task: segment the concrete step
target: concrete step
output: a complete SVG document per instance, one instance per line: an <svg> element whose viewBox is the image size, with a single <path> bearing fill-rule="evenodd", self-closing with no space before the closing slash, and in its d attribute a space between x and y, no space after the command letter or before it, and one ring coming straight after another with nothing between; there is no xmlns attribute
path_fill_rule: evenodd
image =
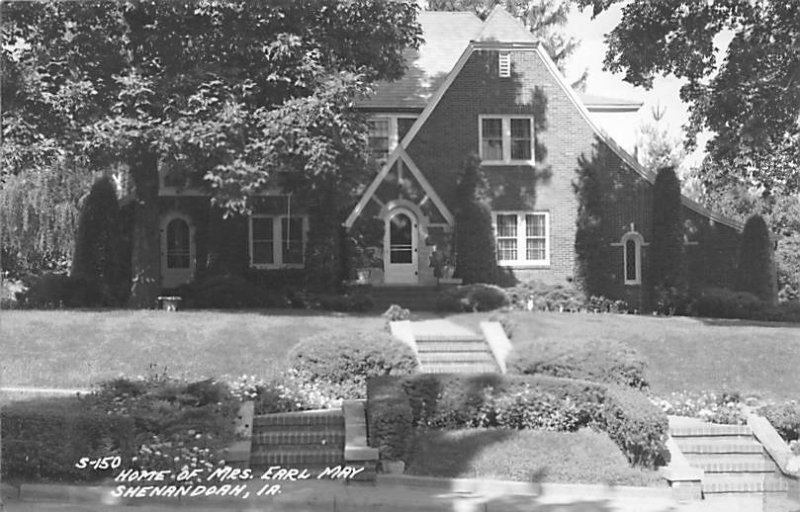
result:
<svg viewBox="0 0 800 512"><path fill-rule="evenodd" d="M747 437L752 436L752 430L747 425L728 425L706 424L695 426L671 426L669 431L671 436L675 438L682 437L707 437L730 436L742 436Z"/></svg>
<svg viewBox="0 0 800 512"><path fill-rule="evenodd" d="M483 363L494 364L494 359L491 353L486 351L437 352L419 352L420 361L423 365L428 364L453 363Z"/></svg>
<svg viewBox="0 0 800 512"><path fill-rule="evenodd" d="M475 363L440 363L436 364L423 364L421 370L422 373L444 374L449 373L498 373L498 369L495 364Z"/></svg>
<svg viewBox="0 0 800 512"><path fill-rule="evenodd" d="M326 425L338 427L343 426L344 422L342 414L340 409L325 410L272 414L255 416L253 422L254 430L260 427L285 426L311 426Z"/></svg>
<svg viewBox="0 0 800 512"><path fill-rule="evenodd" d="M279 446L269 447L263 446L254 447L250 460L250 467L276 465L293 465L297 467L320 466L330 466L344 464L344 449L333 448L326 446L305 445L299 446Z"/></svg>
<svg viewBox="0 0 800 512"><path fill-rule="evenodd" d="M705 494L726 493L750 493L773 492L784 492L788 491L788 481L783 477L771 474L718 474L712 473L704 476L702 487Z"/></svg>
<svg viewBox="0 0 800 512"><path fill-rule="evenodd" d="M419 353L430 352L485 352L489 350L488 346L483 340L463 341L421 341L417 340L417 348Z"/></svg>
<svg viewBox="0 0 800 512"><path fill-rule="evenodd" d="M252 436L252 446L271 445L313 445L344 446L345 436L344 428L336 430L325 428L320 430L273 430L259 431Z"/></svg>
<svg viewBox="0 0 800 512"><path fill-rule="evenodd" d="M705 437L676 438L675 440L683 454L737 454L760 453L764 452L762 445L753 438L737 437L723 437L703 436Z"/></svg>
<svg viewBox="0 0 800 512"><path fill-rule="evenodd" d="M452 343L457 345L461 344L470 343L474 344L477 343L485 345L485 340L480 336L476 334L465 332L461 333L457 332L453 333L447 333L445 332L439 333L414 332L415 340L418 344L429 344Z"/></svg>
<svg viewBox="0 0 800 512"><path fill-rule="evenodd" d="M715 473L770 473L774 472L778 469L774 462L765 455L761 454L704 455L694 454L687 454L686 457L690 465L704 470L706 474Z"/></svg>

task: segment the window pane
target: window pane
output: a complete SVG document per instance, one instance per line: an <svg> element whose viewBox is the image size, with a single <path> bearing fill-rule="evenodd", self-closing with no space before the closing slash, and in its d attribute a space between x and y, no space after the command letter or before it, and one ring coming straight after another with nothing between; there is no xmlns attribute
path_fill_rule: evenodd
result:
<svg viewBox="0 0 800 512"><path fill-rule="evenodd" d="M166 257L166 262L167 268L190 268L190 233L188 224L183 219L174 219L167 224Z"/></svg>
<svg viewBox="0 0 800 512"><path fill-rule="evenodd" d="M290 218L281 218L282 234L282 264L302 264L304 249L303 247L302 218L298 217Z"/></svg>
<svg viewBox="0 0 800 512"><path fill-rule="evenodd" d="M545 232L545 215L539 214L534 214L532 215L526 215L526 236L531 237L544 237L546 233Z"/></svg>
<svg viewBox="0 0 800 512"><path fill-rule="evenodd" d="M273 240L273 219L271 218L258 217L252 219L252 224L253 240Z"/></svg>
<svg viewBox="0 0 800 512"><path fill-rule="evenodd" d="M408 132L413 124L416 120L416 118L397 118L398 143L401 141Z"/></svg>
<svg viewBox="0 0 800 512"><path fill-rule="evenodd" d="M531 124L530 119L511 119L511 158L514 160L531 160Z"/></svg>
<svg viewBox="0 0 800 512"><path fill-rule="evenodd" d="M502 119L482 119L482 134L484 138L502 138Z"/></svg>
<svg viewBox="0 0 800 512"><path fill-rule="evenodd" d="M626 243L625 247L626 255L626 275L625 279L628 281L634 281L637 279L636 264L636 241L629 239Z"/></svg>
<svg viewBox="0 0 800 512"><path fill-rule="evenodd" d="M517 215L497 215L497 221L498 237L517 237Z"/></svg>
<svg viewBox="0 0 800 512"><path fill-rule="evenodd" d="M482 119L482 156L484 160L503 160L503 154L502 119Z"/></svg>
<svg viewBox="0 0 800 512"><path fill-rule="evenodd" d="M252 245L253 253L253 264L273 264L274 262L273 241L253 241Z"/></svg>
<svg viewBox="0 0 800 512"><path fill-rule="evenodd" d="M513 261L517 260L517 239L498 239L497 242L498 256L498 260L505 261Z"/></svg>
<svg viewBox="0 0 800 512"><path fill-rule="evenodd" d="M526 259L530 261L546 261L546 244L544 239L538 238L527 238Z"/></svg>
<svg viewBox="0 0 800 512"><path fill-rule="evenodd" d="M380 117L368 120L369 147L371 155L377 160L382 160L388 157L389 149L389 118Z"/></svg>

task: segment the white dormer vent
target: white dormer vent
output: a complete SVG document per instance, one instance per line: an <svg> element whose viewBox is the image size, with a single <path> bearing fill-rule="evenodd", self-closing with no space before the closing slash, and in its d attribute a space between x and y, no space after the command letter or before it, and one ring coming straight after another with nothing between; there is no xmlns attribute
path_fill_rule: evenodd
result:
<svg viewBox="0 0 800 512"><path fill-rule="evenodd" d="M511 64L510 53L500 53L498 62L499 64L499 77L504 78L510 77L511 73Z"/></svg>

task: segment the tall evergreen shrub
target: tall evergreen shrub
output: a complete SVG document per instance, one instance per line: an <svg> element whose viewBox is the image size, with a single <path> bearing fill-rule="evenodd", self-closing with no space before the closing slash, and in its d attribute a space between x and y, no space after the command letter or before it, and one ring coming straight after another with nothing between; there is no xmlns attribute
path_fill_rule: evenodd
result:
<svg viewBox="0 0 800 512"><path fill-rule="evenodd" d="M599 296L608 294L610 261L607 256L608 242L605 238L603 230L603 215L602 208L603 200L599 169L593 162L581 161L577 180L574 187L578 202L578 213L576 224L575 250L576 254L576 282L587 296Z"/></svg>
<svg viewBox="0 0 800 512"><path fill-rule="evenodd" d="M651 266L651 278L656 308L663 312L672 311L687 293L687 272L684 239L680 183L672 166L659 169L653 189L653 236L649 251Z"/></svg>
<svg viewBox="0 0 800 512"><path fill-rule="evenodd" d="M114 185L109 177L105 176L95 181L85 199L81 208L71 272L72 277L95 280L117 291L126 284L121 282L124 274L120 248L120 221L119 208Z"/></svg>
<svg viewBox="0 0 800 512"><path fill-rule="evenodd" d="M769 303L777 302L777 285L772 247L766 222L760 215L754 215L747 220L742 234L738 272L738 290L749 292Z"/></svg>
<svg viewBox="0 0 800 512"><path fill-rule="evenodd" d="M477 156L471 154L465 161L462 173L457 188L458 203L455 213L456 226L455 231L456 265L455 276L461 278L464 283L494 283L498 277L494 236L491 212L486 195L486 182Z"/></svg>

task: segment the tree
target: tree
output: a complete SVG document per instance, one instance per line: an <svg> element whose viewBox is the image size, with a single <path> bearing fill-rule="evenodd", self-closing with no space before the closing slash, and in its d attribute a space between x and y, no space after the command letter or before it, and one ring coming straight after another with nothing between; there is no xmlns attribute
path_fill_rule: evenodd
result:
<svg viewBox="0 0 800 512"><path fill-rule="evenodd" d="M587 297L607 295L610 283L609 272L611 264L607 256L609 242L604 234L605 229L603 211L603 189L600 177L606 172L603 166L594 161L589 161L582 157L579 163L578 178L573 186L578 202L578 213L576 221L575 251L576 257L576 280Z"/></svg>
<svg viewBox="0 0 800 512"><path fill-rule="evenodd" d="M274 184L280 175L299 175L297 189L309 192L334 190L340 198L358 190L336 188L356 181L347 175L366 167L366 128L363 117L351 110L353 102L374 80L399 78L403 71L402 50L420 43L415 3L317 0L258 2L233 1L156 2L133 0L125 2L13 2L3 6L3 92L5 136L14 150L3 154L4 173L19 174L32 162L51 159L62 153L88 156L92 165L101 168L112 162L124 162L137 192L133 233L131 306L152 307L158 290L158 215L157 202L159 169L182 173L204 183L215 203L229 212L248 212L252 195Z"/></svg>
<svg viewBox="0 0 800 512"><path fill-rule="evenodd" d="M462 279L464 283L494 283L497 278L497 264L491 212L485 194L486 182L477 156L471 155L466 158L461 176L457 188L458 203L455 212L455 236L456 264L455 275Z"/></svg>
<svg viewBox="0 0 800 512"><path fill-rule="evenodd" d="M522 21L526 28L537 36L550 57L556 64L560 71L564 74L566 62L576 49L579 44L578 40L566 34L564 30L571 7L571 0L430 0L428 8L433 11L474 11L481 19L485 19L496 5L502 5L514 16ZM588 73L585 71L572 85L575 89L584 90Z"/></svg>
<svg viewBox="0 0 800 512"><path fill-rule="evenodd" d="M651 172L656 173L663 167L680 167L685 156L685 151L682 146L680 140L675 138L670 135L668 127L664 121L666 109L656 105L651 110L651 119L639 127L638 146L638 158L643 167Z"/></svg>
<svg viewBox="0 0 800 512"><path fill-rule="evenodd" d="M739 265L738 270L738 289L749 292L772 305L777 299L777 294L775 268L769 231L765 222L761 216L755 215L748 219L745 225L741 240Z"/></svg>
<svg viewBox="0 0 800 512"><path fill-rule="evenodd" d="M621 22L607 35L608 47L604 68L616 72L624 72L626 82L651 88L655 74L672 74L686 82L681 89L681 99L689 105L691 115L687 143L693 144L698 133L707 129L714 133L707 148L714 161L722 164L723 173L713 179L724 178L760 188L765 195L794 193L800 190L800 125L797 121L800 110L800 3L772 0L726 0L711 2L700 2L693 0L635 0L623 6ZM721 63L716 60L715 38L724 31L734 34ZM621 0L577 0L580 7L592 6L595 16Z"/></svg>
<svg viewBox="0 0 800 512"><path fill-rule="evenodd" d="M652 241L649 248L651 267L651 280L657 309L663 312L671 312L680 305L676 304L687 292L686 260L684 246L684 240L680 184L673 167L666 167L659 170L653 188L653 228Z"/></svg>

